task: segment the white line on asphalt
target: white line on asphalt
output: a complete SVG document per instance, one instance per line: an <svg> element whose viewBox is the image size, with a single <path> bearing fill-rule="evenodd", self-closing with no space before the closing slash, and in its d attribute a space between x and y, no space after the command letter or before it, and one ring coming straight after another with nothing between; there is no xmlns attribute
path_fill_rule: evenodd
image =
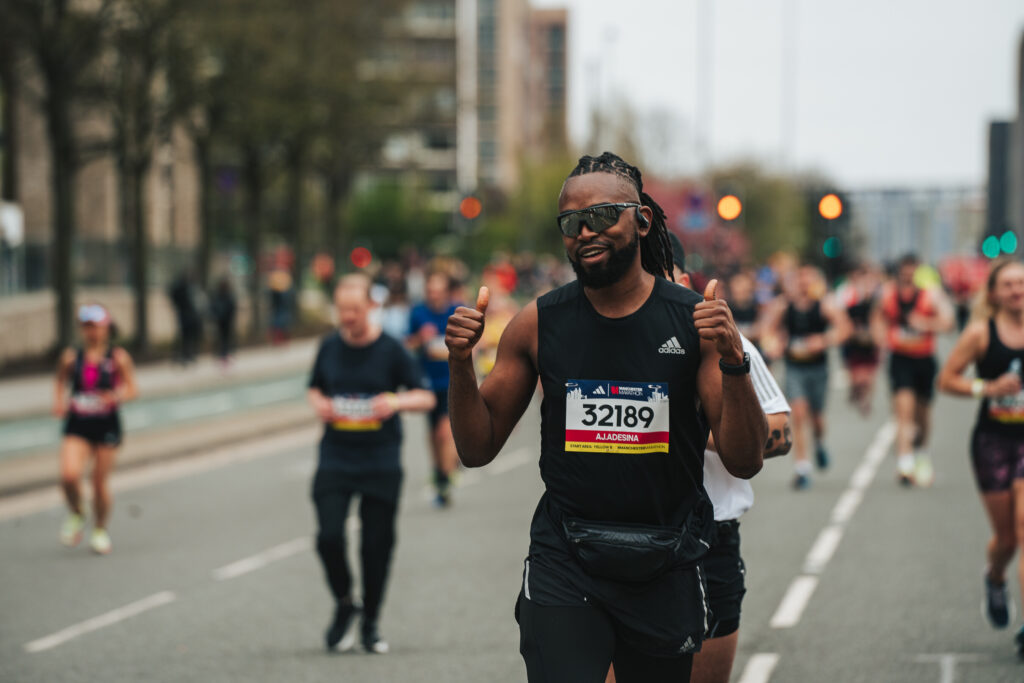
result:
<svg viewBox="0 0 1024 683"><path fill-rule="evenodd" d="M779 660L779 655L775 653L756 653L750 657L738 683L767 683L769 680Z"/></svg>
<svg viewBox="0 0 1024 683"><path fill-rule="evenodd" d="M818 584L818 576L801 575L795 578L791 584L770 622L771 627L777 629L794 627L800 621L802 614L815 590Z"/></svg>
<svg viewBox="0 0 1024 683"><path fill-rule="evenodd" d="M212 573L214 578L218 581L232 579L262 568L272 563L308 550L312 547L310 539L306 537L300 537L273 547L269 549L251 556L216 569Z"/></svg>
<svg viewBox="0 0 1024 683"><path fill-rule="evenodd" d="M833 524L844 524L853 516L863 499L863 490L850 488L845 491L840 497L835 506L832 513L831 520Z"/></svg>
<svg viewBox="0 0 1024 683"><path fill-rule="evenodd" d="M831 559L841 541L843 533L843 527L839 525L830 525L822 530L805 559L804 572L810 574L820 574Z"/></svg>
<svg viewBox="0 0 1024 683"><path fill-rule="evenodd" d="M168 591L163 591L61 630L53 634L30 642L24 645L24 649L31 654L51 649L80 636L117 623L138 615L144 612L173 602L176 598L175 593Z"/></svg>
<svg viewBox="0 0 1024 683"><path fill-rule="evenodd" d="M958 662L974 662L985 661L987 658L983 656L971 654L945 653L927 654L918 655L914 661L921 663L937 663L939 667L939 683L954 683L956 676L956 666Z"/></svg>
<svg viewBox="0 0 1024 683"><path fill-rule="evenodd" d="M213 470L217 468L270 456L314 444L320 435L320 427L310 426L287 432L248 441L210 451L200 457L189 457L157 463L136 469L113 473L111 480L112 491L118 493ZM54 488L14 495L0 500L0 521L29 515L62 505L62 500L56 485L56 476Z"/></svg>
<svg viewBox="0 0 1024 683"><path fill-rule="evenodd" d="M840 544L846 523L850 520L861 502L864 492L874 479L877 470L884 459L895 436L895 423L888 422L879 429L851 478L850 483L833 508L830 525L822 530L805 559L803 573L793 580L770 622L772 628L790 628L798 623L818 583L817 574L822 573Z"/></svg>

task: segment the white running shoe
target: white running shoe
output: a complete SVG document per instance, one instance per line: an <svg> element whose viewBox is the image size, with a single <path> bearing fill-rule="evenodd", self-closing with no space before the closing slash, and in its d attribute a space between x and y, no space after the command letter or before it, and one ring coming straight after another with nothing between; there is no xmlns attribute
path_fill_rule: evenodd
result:
<svg viewBox="0 0 1024 683"><path fill-rule="evenodd" d="M75 547L82 541L85 522L83 516L75 513L70 513L62 524L59 535L60 541L64 546L71 547Z"/></svg>
<svg viewBox="0 0 1024 683"><path fill-rule="evenodd" d="M915 483L918 487L925 488L930 487L934 482L935 477L934 470L931 459L926 453L919 452L915 455L914 470L913 478Z"/></svg>
<svg viewBox="0 0 1024 683"><path fill-rule="evenodd" d="M112 549L112 543L109 535L105 529L98 528L93 530L90 540L90 545L93 552L98 554L105 555L110 553Z"/></svg>

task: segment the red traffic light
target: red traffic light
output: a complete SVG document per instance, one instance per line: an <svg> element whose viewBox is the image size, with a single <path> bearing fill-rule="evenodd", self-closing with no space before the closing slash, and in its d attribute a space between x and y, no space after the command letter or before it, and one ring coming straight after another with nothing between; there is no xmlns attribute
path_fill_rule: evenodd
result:
<svg viewBox="0 0 1024 683"><path fill-rule="evenodd" d="M472 220L478 217L482 211L482 204L478 198L471 196L469 196L462 199L459 205L459 211L462 217L468 220Z"/></svg>

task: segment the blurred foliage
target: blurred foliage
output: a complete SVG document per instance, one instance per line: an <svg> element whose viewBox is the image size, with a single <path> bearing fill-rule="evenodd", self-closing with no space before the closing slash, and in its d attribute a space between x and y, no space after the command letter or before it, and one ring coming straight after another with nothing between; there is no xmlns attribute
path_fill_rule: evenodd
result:
<svg viewBox="0 0 1024 683"><path fill-rule="evenodd" d="M406 245L414 244L420 248L429 248L432 242L443 235L448 229L449 216L428 208L422 193L407 188L395 182L379 182L362 191L355 193L349 204L347 219L351 228L351 242L371 249L376 257L395 258Z"/></svg>
<svg viewBox="0 0 1024 683"><path fill-rule="evenodd" d="M564 182L577 161L567 153L560 153L541 160L523 161L519 188L506 197L497 194L483 197L483 212L468 241L467 255L473 263L486 262L491 254L498 251L510 252L525 251L560 254L565 250L555 220L558 210L558 197Z"/></svg>
<svg viewBox="0 0 1024 683"><path fill-rule="evenodd" d="M812 241L812 217L808 209L806 197L806 188L810 181L804 181L767 170L752 161L714 169L709 176L716 195L736 194L743 203L740 223L744 228L751 242L753 258L762 263L771 254L778 251L805 252Z"/></svg>

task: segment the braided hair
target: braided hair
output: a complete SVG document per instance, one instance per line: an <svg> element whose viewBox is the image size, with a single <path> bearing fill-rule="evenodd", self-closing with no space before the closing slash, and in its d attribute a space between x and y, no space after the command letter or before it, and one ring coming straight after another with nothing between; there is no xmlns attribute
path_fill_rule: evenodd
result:
<svg viewBox="0 0 1024 683"><path fill-rule="evenodd" d="M573 177L593 173L611 173L628 181L638 192L641 204L651 209L653 216L648 234L640 239L641 262L644 269L655 276L673 278L672 248L664 210L644 191L641 172L638 168L629 164L616 154L607 151L596 157L586 155L580 158L577 165L567 177Z"/></svg>

